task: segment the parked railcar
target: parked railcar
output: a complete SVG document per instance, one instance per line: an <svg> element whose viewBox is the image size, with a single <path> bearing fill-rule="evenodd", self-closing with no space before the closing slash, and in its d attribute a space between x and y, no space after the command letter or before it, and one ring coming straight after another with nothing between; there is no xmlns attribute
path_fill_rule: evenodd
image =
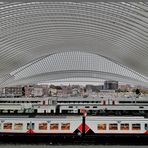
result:
<svg viewBox="0 0 148 148"><path fill-rule="evenodd" d="M117 98L89 98L75 97L63 98L49 97L51 98L45 97L47 98L0 98L0 112L1 114L5 113L9 114L10 113L15 113L28 114L32 113L43 114L73 114L77 115L80 114L80 110L83 109L87 110L89 115L114 115L118 116L131 115L137 115L148 116L148 99L146 98L121 98L123 97Z"/></svg>

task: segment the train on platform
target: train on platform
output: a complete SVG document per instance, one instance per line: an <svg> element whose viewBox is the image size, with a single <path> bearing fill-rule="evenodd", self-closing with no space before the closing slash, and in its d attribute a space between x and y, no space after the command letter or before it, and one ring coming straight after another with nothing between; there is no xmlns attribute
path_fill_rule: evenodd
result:
<svg viewBox="0 0 148 148"><path fill-rule="evenodd" d="M87 110L87 113L91 115L118 115L116 116L123 115L138 115L147 116L148 114L148 97L143 98L139 98L129 97L130 98L122 97L115 97L117 98L111 97L109 98L105 97L103 98L99 97L95 98L71 97L64 98L56 97L48 97L44 98L0 98L0 113L18 113L16 114L22 113L53 114L76 114L76 115L80 114L80 110L83 109Z"/></svg>

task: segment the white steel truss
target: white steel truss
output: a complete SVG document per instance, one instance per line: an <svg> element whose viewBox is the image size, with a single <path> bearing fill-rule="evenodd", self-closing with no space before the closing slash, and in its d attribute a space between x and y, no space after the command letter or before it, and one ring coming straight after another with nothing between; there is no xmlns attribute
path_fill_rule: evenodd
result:
<svg viewBox="0 0 148 148"><path fill-rule="evenodd" d="M143 85L147 85L148 79L148 10L148 2L107 2L87 1L83 0L79 1L68 0L56 1L23 2L0 3L0 85L6 85L20 83L34 83L41 80L50 80L74 77L88 77L108 79L115 79L127 82L130 82ZM106 65L101 65L99 59L103 60L102 64L107 63ZM74 63L67 62L71 58ZM53 66L50 61L57 64L58 65ZM59 56L63 61L63 63L59 61ZM95 58L97 62L95 63L93 58ZM48 62L44 65L43 61ZM76 59L72 59L73 56ZM110 67L112 64L112 70ZM79 59L77 63L77 58Z"/></svg>

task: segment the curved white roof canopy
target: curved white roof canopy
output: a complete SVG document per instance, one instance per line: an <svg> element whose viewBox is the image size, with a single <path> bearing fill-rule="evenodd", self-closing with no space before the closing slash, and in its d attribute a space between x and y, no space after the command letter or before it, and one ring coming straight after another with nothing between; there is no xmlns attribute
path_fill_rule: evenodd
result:
<svg viewBox="0 0 148 148"><path fill-rule="evenodd" d="M0 5L0 80L1 85L9 84L35 82L38 80L59 79L74 77L90 77L111 79L115 79L116 77L122 81L137 83L143 85L147 85L148 69L148 25L147 27L148 19L148 7L147 3L126 3L122 2L118 3L88 2L84 1L78 2L67 0L65 1L38 2L18 3L4 3ZM103 56L119 65L124 65L125 69L130 69L135 74L132 75L122 71L122 74L115 72L114 74L110 71L98 71L101 69L96 69L92 66L88 69L84 66L86 69L78 66L77 69L64 69L57 67L57 69L47 69L50 71L42 71L46 73L39 73L43 65L38 68L39 71L34 75L32 72L24 73L24 77L20 71L20 73L14 74L17 69L29 63L32 63L53 54L60 55L56 53L67 52L76 51L87 52ZM22 72L27 72L27 67L26 70Z"/></svg>
<svg viewBox="0 0 148 148"><path fill-rule="evenodd" d="M28 64L10 73L10 74L13 79L6 82L11 84L12 85L17 84L21 84L36 83L42 81L47 81L53 80L70 78L77 77L86 77L102 79L115 80L123 82L146 85L148 83L148 79L146 78L134 71L132 71L126 67L115 63L105 58L95 54L88 53L75 51L76 52L65 52L51 55L39 60Z"/></svg>

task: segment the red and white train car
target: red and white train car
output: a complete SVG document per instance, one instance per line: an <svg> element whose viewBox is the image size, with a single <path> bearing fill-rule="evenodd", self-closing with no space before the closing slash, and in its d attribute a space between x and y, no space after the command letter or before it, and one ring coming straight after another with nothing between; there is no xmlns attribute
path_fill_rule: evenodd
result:
<svg viewBox="0 0 148 148"><path fill-rule="evenodd" d="M148 134L148 119L143 117L127 117L123 116L119 117L93 117L89 116L91 117L87 117L85 125L86 124L93 132L93 133L98 135L101 134L101 135L103 134L110 135L115 134L119 135L123 134L124 135L129 134L127 135L144 134Z"/></svg>
<svg viewBox="0 0 148 148"><path fill-rule="evenodd" d="M52 116L47 118L43 118L45 117L39 118L0 118L0 136L3 137L21 137L30 138L35 137L35 138L39 137L43 139L45 138L50 140L53 139L58 141L63 139L65 140L70 138L72 139L76 138L78 140L88 137L90 138L94 137L98 140L100 139L97 137L120 137L144 137L148 138L148 119L143 117L102 117L104 116L99 117L89 116L85 117L77 116Z"/></svg>

